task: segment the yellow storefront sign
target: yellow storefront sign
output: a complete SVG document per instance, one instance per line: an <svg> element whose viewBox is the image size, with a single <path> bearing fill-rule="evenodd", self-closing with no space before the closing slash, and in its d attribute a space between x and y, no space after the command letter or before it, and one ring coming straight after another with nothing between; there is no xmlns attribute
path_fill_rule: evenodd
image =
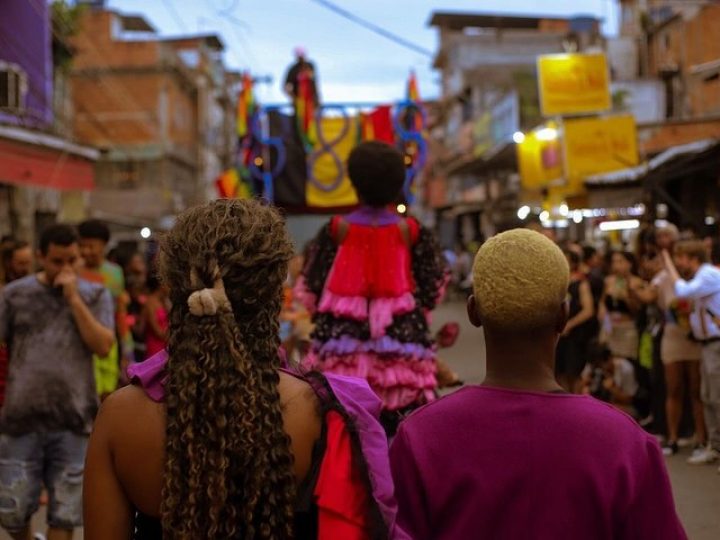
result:
<svg viewBox="0 0 720 540"><path fill-rule="evenodd" d="M565 171L569 186L573 189L582 188L584 179L591 175L614 171L635 166L639 163L636 127L633 115L622 115L618 116L568 120L564 121Z"/></svg>
<svg viewBox="0 0 720 540"><path fill-rule="evenodd" d="M551 182L563 177L562 164L562 149L558 139L548 140L543 136L538 137L537 131L526 134L522 143L517 144L517 155L522 187L528 190L536 190L546 188Z"/></svg>
<svg viewBox="0 0 720 540"><path fill-rule="evenodd" d="M538 75L542 115L556 116L591 113L605 111L611 108L610 79L607 61L604 54L561 54L557 55L546 55L538 57Z"/></svg>

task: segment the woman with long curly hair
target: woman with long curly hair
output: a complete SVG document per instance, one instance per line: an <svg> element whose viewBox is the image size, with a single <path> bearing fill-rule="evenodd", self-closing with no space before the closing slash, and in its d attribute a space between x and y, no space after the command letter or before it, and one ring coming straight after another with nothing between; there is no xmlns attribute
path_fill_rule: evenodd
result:
<svg viewBox="0 0 720 540"><path fill-rule="evenodd" d="M292 249L282 218L275 210L254 201L225 200L198 207L183 214L162 243L159 276L170 292L168 349L130 370L133 384L113 394L101 408L89 446L85 483L85 536L87 540L167 539L190 540L206 539L367 538L405 538L394 526L395 513L384 432L376 419L381 404L363 381L318 376L301 377L280 369L279 324L283 286Z"/></svg>

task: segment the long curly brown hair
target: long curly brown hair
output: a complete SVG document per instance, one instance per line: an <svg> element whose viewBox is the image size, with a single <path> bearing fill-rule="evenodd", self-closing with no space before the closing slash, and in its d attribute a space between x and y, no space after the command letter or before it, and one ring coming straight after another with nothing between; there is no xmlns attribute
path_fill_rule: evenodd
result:
<svg viewBox="0 0 720 540"><path fill-rule="evenodd" d="M184 540L291 538L296 486L289 438L284 431L279 393L278 318L282 301L282 287L293 250L281 216L273 209L255 201L221 200L185 212L162 243L159 268L162 281L169 287L172 306L170 314L166 392L167 434L161 517L164 538ZM189 313L188 297L199 288L210 287L220 275L233 310L202 317Z"/></svg>

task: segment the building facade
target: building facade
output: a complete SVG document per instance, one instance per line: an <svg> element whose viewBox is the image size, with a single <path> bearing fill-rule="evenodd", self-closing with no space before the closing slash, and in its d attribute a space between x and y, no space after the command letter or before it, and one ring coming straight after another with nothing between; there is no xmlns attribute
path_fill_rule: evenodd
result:
<svg viewBox="0 0 720 540"><path fill-rule="evenodd" d="M71 54L64 42L62 29L53 29L48 3L41 0L5 0L0 18L0 236L10 235L32 243L46 226L57 221L76 221L82 218L88 194L94 187L94 166L99 154L94 148L77 144L67 123L67 101L64 66L58 53Z"/></svg>
<svg viewBox="0 0 720 540"><path fill-rule="evenodd" d="M709 1L680 2L676 1L622 0L620 4L620 40L635 47L637 74L642 80L659 87L661 95L652 101L659 109L656 121L638 120L638 139L640 151L649 168L646 174L637 176L632 170L591 180L591 199L600 204L607 199L625 198L633 202L643 202L648 208L646 219L667 218L702 233L716 223L720 206L718 183L720 179L720 161L714 143L720 140L720 3ZM661 162L664 166L652 169L651 164Z"/></svg>
<svg viewBox="0 0 720 540"><path fill-rule="evenodd" d="M514 133L537 126L541 122L537 78L537 57L541 55L581 50L585 51L602 50L605 42L600 34L600 21L589 17L567 18L521 17L491 14L436 12L429 23L438 30L440 44L434 65L441 73L442 87L439 121L433 132L431 167L426 179L429 205L437 210L437 225L445 245L476 241L516 223L520 189L513 137Z"/></svg>
<svg viewBox="0 0 720 540"><path fill-rule="evenodd" d="M233 117L233 106L221 57L223 45L216 35L197 35L163 39L143 17L126 15L100 7L86 10L81 21L80 30L72 41L76 51L70 76L74 108L74 130L79 140L99 147L101 155L97 168L97 188L90 201L90 213L115 225L118 230L137 231L142 227L167 227L175 214L208 198L213 181L230 159L232 144L228 123Z"/></svg>

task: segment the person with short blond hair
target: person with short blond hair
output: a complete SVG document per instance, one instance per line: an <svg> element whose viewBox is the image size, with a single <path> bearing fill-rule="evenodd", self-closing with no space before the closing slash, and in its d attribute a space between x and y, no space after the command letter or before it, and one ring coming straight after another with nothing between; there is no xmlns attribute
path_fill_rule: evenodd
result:
<svg viewBox="0 0 720 540"><path fill-rule="evenodd" d="M468 317L474 326L484 328L488 376L481 386L468 386L413 413L401 425L391 447L391 463L399 506L399 525L416 540L436 540L476 538L590 539L682 539L687 538L675 510L669 481L659 444L627 415L594 398L566 393L554 378L555 347L568 319L566 296L569 279L569 266L561 250L540 233L517 229L487 240L476 256L473 274L474 292L468 302Z"/></svg>

